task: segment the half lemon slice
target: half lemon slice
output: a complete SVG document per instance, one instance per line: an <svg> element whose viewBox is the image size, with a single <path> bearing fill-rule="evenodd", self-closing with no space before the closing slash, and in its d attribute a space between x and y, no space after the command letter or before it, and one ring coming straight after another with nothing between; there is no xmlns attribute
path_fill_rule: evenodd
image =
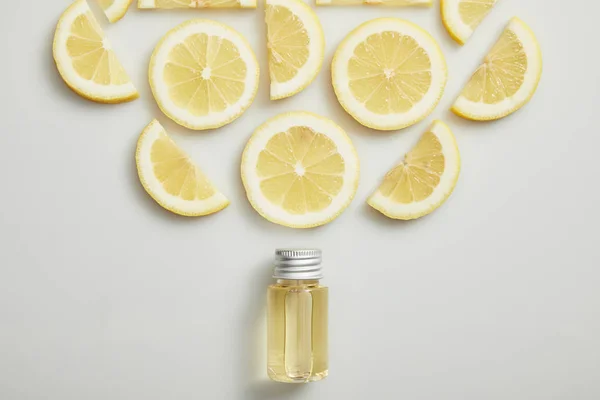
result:
<svg viewBox="0 0 600 400"><path fill-rule="evenodd" d="M383 130L394 130L409 126L423 119L430 114L438 103L443 93L447 77L447 71L445 59L437 43L427 32L410 22L395 18L381 18L364 23L349 34L337 49L332 64L332 77L334 89L341 106L361 124L374 129Z"/></svg>
<svg viewBox="0 0 600 400"><path fill-rule="evenodd" d="M138 9L163 9L186 8L256 8L257 4L257 0L138 0Z"/></svg>
<svg viewBox="0 0 600 400"><path fill-rule="evenodd" d="M474 31L493 8L497 0L441 0L440 7L441 8L442 20L448 32L458 43L463 44L470 38Z"/></svg>
<svg viewBox="0 0 600 400"><path fill-rule="evenodd" d="M77 0L62 14L56 29L53 46L53 53L55 62L62 78L69 87L84 98L103 103L119 103L135 99L140 96L118 59L85 0Z"/></svg>
<svg viewBox="0 0 600 400"><path fill-rule="evenodd" d="M331 120L305 112L294 112L274 117L257 129L250 139L243 153L241 168L241 176L249 200L256 211L269 221L285 226L297 228L309 228L323 225L335 219L349 204L355 195L359 180L359 162L357 154L349 138L343 130Z"/></svg>
<svg viewBox="0 0 600 400"><path fill-rule="evenodd" d="M369 198L368 204L390 218L405 220L415 219L429 214L443 204L453 191L459 176L461 165L459 151L454 137L448 126L440 121L435 121L428 131L424 133L415 147L405 156L404 160L386 175L383 182L376 192Z"/></svg>
<svg viewBox="0 0 600 400"><path fill-rule="evenodd" d="M540 47L533 32L524 22L517 18L513 18L510 22L498 41L485 58L484 62L476 71L452 107L453 112L465 118L473 120L494 120L502 118L518 110L532 98L538 86L542 72L542 57Z"/></svg>
<svg viewBox="0 0 600 400"><path fill-rule="evenodd" d="M99 4L103 10L106 16L111 23L117 22L123 18L127 12L133 0L97 0Z"/></svg>
<svg viewBox="0 0 600 400"><path fill-rule="evenodd" d="M238 118L253 102L258 88L259 76L259 67L255 55L246 40L234 30L218 22L207 20L191 20L180 25L169 32L156 47L151 59L149 71L151 88L158 105L166 115L181 125L196 130L211 129L223 126Z"/></svg>
<svg viewBox="0 0 600 400"><path fill-rule="evenodd" d="M143 131L138 141L136 152L136 163L140 182L149 195L164 208L177 214L185 216L202 216L218 212L228 206L229 202L224 195L219 192L197 166L196 167L187 154L181 150L167 134L165 130L158 121L154 120Z"/></svg>
<svg viewBox="0 0 600 400"><path fill-rule="evenodd" d="M269 55L269 68L271 84L270 93L272 100L289 97L303 90L314 80L321 68L324 56L325 42L323 31L317 16L302 0L266 0L267 43Z"/></svg>

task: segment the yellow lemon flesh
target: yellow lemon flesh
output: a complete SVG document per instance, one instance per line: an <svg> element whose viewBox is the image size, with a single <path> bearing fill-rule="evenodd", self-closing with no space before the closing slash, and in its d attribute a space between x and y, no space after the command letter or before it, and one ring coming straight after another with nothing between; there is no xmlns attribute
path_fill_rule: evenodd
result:
<svg viewBox="0 0 600 400"><path fill-rule="evenodd" d="M78 0L65 11L59 20L55 34L53 49L54 59L60 74L68 86L83 97L95 101L105 103L117 103L132 100L138 97L138 93L115 54L85 0Z"/></svg>
<svg viewBox="0 0 600 400"><path fill-rule="evenodd" d="M280 115L270 120L255 132L245 149L242 162L242 177L249 200L255 209L268 220L286 226L304 228L322 225L336 218L347 206L354 196L358 182L358 158L350 140L341 128L331 121L313 114L299 112Z"/></svg>
<svg viewBox="0 0 600 400"><path fill-rule="evenodd" d="M368 127L381 130L391 130L404 128L421 120L431 113L439 101L445 87L447 74L445 59L438 45L430 35L412 23L397 18L383 18L370 21L360 26L348 35L336 51L332 64L332 73L333 85L338 99L343 108L359 122Z"/></svg>
<svg viewBox="0 0 600 400"><path fill-rule="evenodd" d="M117 22L123 18L128 10L133 0L97 0L103 11L111 23Z"/></svg>
<svg viewBox="0 0 600 400"><path fill-rule="evenodd" d="M419 218L432 212L445 202L452 192L457 182L460 170L460 157L454 136L448 127L440 121L435 121L428 131L422 135L415 147L405 156L404 160L388 173L380 187L368 200L369 205L391 218L407 220Z"/></svg>
<svg viewBox="0 0 600 400"><path fill-rule="evenodd" d="M227 206L229 202L212 184L200 169L194 164L186 153L182 151L168 135L158 121L154 120L143 132L139 138L136 153L136 162L139 178L147 193L164 208L180 215L189 216L201 216L218 212Z"/></svg>
<svg viewBox="0 0 600 400"><path fill-rule="evenodd" d="M316 5L337 5L341 6L348 5L371 5L394 6L422 6L429 7L433 4L432 0L316 0Z"/></svg>
<svg viewBox="0 0 600 400"><path fill-rule="evenodd" d="M513 18L482 64L475 72L455 103L452 108L455 113L468 119L477 120L495 120L506 116L518 110L530 100L538 86L542 71L542 58L540 46L530 28L518 18Z"/></svg>
<svg viewBox="0 0 600 400"><path fill-rule="evenodd" d="M230 28L217 22L205 20L192 20L179 26L167 34L159 44L153 54L150 67L150 82L154 96L164 113L178 123L191 129L199 130L217 128L229 123L241 115L251 104L257 91L259 68L253 52L245 40L236 32Z"/></svg>
<svg viewBox="0 0 600 400"><path fill-rule="evenodd" d="M271 83L271 100L279 99L292 96L306 88L316 77L322 65L325 48L325 43L323 31L317 16L302 0L267 0L266 5L267 42L269 54L269 68Z"/></svg>
<svg viewBox="0 0 600 400"><path fill-rule="evenodd" d="M186 8L256 8L257 3L256 0L138 0L138 8L143 9L163 9Z"/></svg>
<svg viewBox="0 0 600 400"><path fill-rule="evenodd" d="M442 15L442 20L448 32L458 43L463 44L467 41L486 16L488 15L498 0L441 0L440 6Z"/></svg>

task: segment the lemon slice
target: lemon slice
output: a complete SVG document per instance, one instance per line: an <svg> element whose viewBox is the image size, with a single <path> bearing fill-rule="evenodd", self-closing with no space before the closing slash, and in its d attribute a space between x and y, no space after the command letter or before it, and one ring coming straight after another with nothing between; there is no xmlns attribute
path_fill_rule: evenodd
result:
<svg viewBox="0 0 600 400"><path fill-rule="evenodd" d="M459 152L454 136L448 126L440 121L435 121L427 132L423 134L416 146L405 156L404 160L386 175L382 184L374 194L368 199L368 204L390 218L408 220L419 218L432 212L444 203L451 194L458 180L461 164Z"/></svg>
<svg viewBox="0 0 600 400"><path fill-rule="evenodd" d="M533 32L524 22L517 18L513 18L510 22L498 41L486 57L483 63L476 71L452 107L452 111L461 116L473 120L495 120L506 116L518 110L529 101L536 91L542 72L542 57L540 47Z"/></svg>
<svg viewBox="0 0 600 400"><path fill-rule="evenodd" d="M185 8L256 8L257 4L257 0L138 0L138 9L162 9Z"/></svg>
<svg viewBox="0 0 600 400"><path fill-rule="evenodd" d="M404 128L421 120L431 113L441 98L446 84L447 72L445 59L437 43L427 32L412 23L396 18L382 18L367 22L357 28L347 36L337 49L332 64L332 76L335 93L343 108L359 122L368 127L380 130L392 130Z"/></svg>
<svg viewBox="0 0 600 400"><path fill-rule="evenodd" d="M223 126L238 118L251 104L255 97L258 88L259 68L255 55L246 40L234 30L217 22L206 20L191 20L180 25L169 32L156 47L151 59L149 71L151 88L158 105L166 115L181 125L196 130L211 129Z"/></svg>
<svg viewBox="0 0 600 400"><path fill-rule="evenodd" d="M429 7L433 4L432 0L316 0L316 5L338 5L342 6L347 5L371 5L394 6L422 6Z"/></svg>
<svg viewBox="0 0 600 400"><path fill-rule="evenodd" d="M243 154L241 169L242 178L249 201L258 213L271 222L294 228L308 228L323 225L335 219L350 203L356 192L359 179L359 162L357 154L349 138L343 130L331 120L307 112L294 112L274 117L258 128L249 141Z"/></svg>
<svg viewBox="0 0 600 400"><path fill-rule="evenodd" d="M441 0L440 6L442 15L442 19L445 26L450 35L459 43L464 44L487 15L491 11L497 0Z"/></svg>
<svg viewBox="0 0 600 400"><path fill-rule="evenodd" d="M123 18L128 10L133 0L97 0L99 4L103 10L105 14L111 23L115 23Z"/></svg>
<svg viewBox="0 0 600 400"><path fill-rule="evenodd" d="M62 14L56 29L53 46L54 59L61 76L69 87L84 98L103 103L119 103L135 99L139 96L137 91L116 56L85 0L77 0Z"/></svg>
<svg viewBox="0 0 600 400"><path fill-rule="evenodd" d="M183 151L172 140L158 121L154 120L145 128L138 141L136 152L136 163L140 181L144 188L151 197L164 208L177 214L185 216L202 216L218 212L228 206L229 202L224 195L217 191L208 179Z"/></svg>
<svg viewBox="0 0 600 400"><path fill-rule="evenodd" d="M266 0L266 21L268 34L269 66L271 83L270 94L272 100L289 97L303 90L314 80L322 66L325 48L325 41L323 31L317 16L302 0Z"/></svg>

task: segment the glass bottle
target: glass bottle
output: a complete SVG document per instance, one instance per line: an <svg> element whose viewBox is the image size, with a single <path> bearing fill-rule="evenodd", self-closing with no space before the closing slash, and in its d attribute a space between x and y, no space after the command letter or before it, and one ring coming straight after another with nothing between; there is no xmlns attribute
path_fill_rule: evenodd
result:
<svg viewBox="0 0 600 400"><path fill-rule="evenodd" d="M314 249L281 249L276 251L273 278L278 281L268 287L268 328L267 335L268 347L267 368L269 377L274 381L292 383L301 383L321 380L328 375L328 288L320 285L318 281L322 278L321 261L321 251Z"/></svg>

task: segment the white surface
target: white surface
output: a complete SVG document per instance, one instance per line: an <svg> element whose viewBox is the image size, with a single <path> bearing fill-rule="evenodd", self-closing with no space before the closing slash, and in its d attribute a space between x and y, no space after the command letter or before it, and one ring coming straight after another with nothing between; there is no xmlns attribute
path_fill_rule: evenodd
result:
<svg viewBox="0 0 600 400"><path fill-rule="evenodd" d="M107 34L143 96L138 101L120 106L102 106L81 99L66 88L52 63L51 47L54 25L68 0L52 0L36 2L5 1L1 18L2 133L0 137L0 400L196 400L341 399L472 400L597 400L600 396L600 293L598 154L600 138L596 122L600 93L597 69L600 59L594 47L600 5L590 1L576 5L556 0L502 0L463 49L453 43L442 27L437 9L319 8L328 43L325 60L330 61L337 43L357 24L382 15L404 16L429 30L442 46L449 64L449 83L440 105L426 121L400 132L385 134L362 128L341 110L332 91L327 67L304 93L276 104L269 101L262 11L244 10L147 12L134 9L120 22L107 28ZM256 214L245 199L239 176L240 155L250 132L272 115L300 108L330 117L348 131L361 157L362 177L356 200L338 220L322 228L308 231L289 230L269 223ZM231 25L248 37L262 64L261 86L254 105L234 123L214 132L192 132L168 122L156 107L147 84L147 64L154 45L165 32L190 17L203 15ZM272 251L276 246L317 246L324 249L326 282L331 288L331 371L327 381L298 387L264 381L262 313ZM533 101L520 112L495 123L469 123L447 112L463 84L514 14L529 24L542 42L545 66L541 84ZM445 120L456 133L464 163L458 187L445 206L430 216L410 224L385 219L364 203L384 174L417 139L435 117ZM215 216L198 219L178 218L157 206L142 189L135 174L134 151L138 134L156 116L231 200L233 205Z"/></svg>

